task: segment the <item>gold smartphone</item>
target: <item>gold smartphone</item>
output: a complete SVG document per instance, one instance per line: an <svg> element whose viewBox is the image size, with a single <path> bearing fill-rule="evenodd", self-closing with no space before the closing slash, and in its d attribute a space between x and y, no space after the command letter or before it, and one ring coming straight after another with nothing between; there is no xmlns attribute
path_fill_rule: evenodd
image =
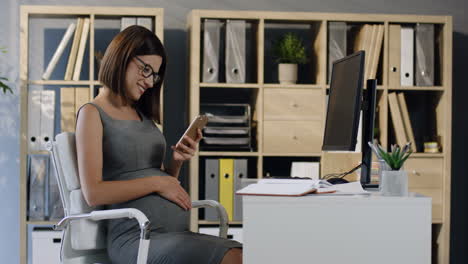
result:
<svg viewBox="0 0 468 264"><path fill-rule="evenodd" d="M192 139L195 140L197 136L197 131L198 129L202 130L206 125L208 122L208 117L205 115L198 115L191 123L185 132L179 140L178 143L180 143L186 135Z"/></svg>

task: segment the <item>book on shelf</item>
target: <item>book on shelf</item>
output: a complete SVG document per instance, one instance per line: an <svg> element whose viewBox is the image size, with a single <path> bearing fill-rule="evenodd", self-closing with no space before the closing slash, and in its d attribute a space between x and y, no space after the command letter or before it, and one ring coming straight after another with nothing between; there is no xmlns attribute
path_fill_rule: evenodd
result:
<svg viewBox="0 0 468 264"><path fill-rule="evenodd" d="M396 92L392 92L388 94L388 99L393 127L394 127L397 144L400 146L404 146L408 141L408 138L406 137L405 126L404 128L403 118L397 96Z"/></svg>
<svg viewBox="0 0 468 264"><path fill-rule="evenodd" d="M406 137L411 144L411 150L416 153L416 143L410 118L405 98L404 93L400 92L397 96L399 106L401 111Z"/></svg>
<svg viewBox="0 0 468 264"><path fill-rule="evenodd" d="M370 70L369 79L374 79L376 78L379 60L382 46L383 45L384 27L383 25L376 25L374 26L378 28L376 33L374 47L373 52L371 55Z"/></svg>
<svg viewBox="0 0 468 264"><path fill-rule="evenodd" d="M366 54L365 57L365 74L364 72L365 79L375 79L377 72L378 66L382 45L383 45L384 27L383 25L377 25L365 24L359 31L355 41L354 50L364 50Z"/></svg>
<svg viewBox="0 0 468 264"><path fill-rule="evenodd" d="M68 27L54 54L53 55L45 71L42 76L42 80L49 80L50 77L65 49L65 48L70 40L76 27L75 23L71 23Z"/></svg>
<svg viewBox="0 0 468 264"><path fill-rule="evenodd" d="M78 48L79 48L80 40L83 28L84 18L78 18L77 20L77 24L73 40L72 45L69 56L65 74L64 80L72 80L74 70L77 56Z"/></svg>
<svg viewBox="0 0 468 264"><path fill-rule="evenodd" d="M83 26L82 30L78 49L77 54L75 66L74 68L72 80L77 81L80 79L81 70L83 61L84 54L89 33L90 25L90 19L88 18L84 18Z"/></svg>

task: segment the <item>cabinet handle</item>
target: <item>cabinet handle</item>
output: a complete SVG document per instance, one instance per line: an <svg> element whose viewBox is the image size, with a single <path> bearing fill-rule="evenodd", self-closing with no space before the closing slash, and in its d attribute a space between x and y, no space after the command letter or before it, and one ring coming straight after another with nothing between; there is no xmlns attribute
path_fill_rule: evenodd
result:
<svg viewBox="0 0 468 264"><path fill-rule="evenodd" d="M299 105L296 103L292 103L292 107L297 108Z"/></svg>

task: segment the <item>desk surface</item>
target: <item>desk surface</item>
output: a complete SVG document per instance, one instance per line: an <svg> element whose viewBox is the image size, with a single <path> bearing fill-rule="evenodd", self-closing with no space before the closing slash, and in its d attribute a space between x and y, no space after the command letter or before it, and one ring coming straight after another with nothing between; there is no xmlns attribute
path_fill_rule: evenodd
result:
<svg viewBox="0 0 468 264"><path fill-rule="evenodd" d="M244 234L244 263L373 263L430 263L431 257L431 198L413 193L406 197L393 197L383 196L373 191L370 195L341 195L325 194L296 197L244 196L244 219L243 224Z"/></svg>

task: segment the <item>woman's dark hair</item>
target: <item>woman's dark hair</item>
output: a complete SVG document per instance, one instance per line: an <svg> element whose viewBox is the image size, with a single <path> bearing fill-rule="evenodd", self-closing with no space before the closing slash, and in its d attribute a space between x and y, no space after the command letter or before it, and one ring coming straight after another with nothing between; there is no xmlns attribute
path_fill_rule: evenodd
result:
<svg viewBox="0 0 468 264"><path fill-rule="evenodd" d="M158 72L160 77L160 81L154 85L152 89L147 89L145 92L135 104L135 107L148 117L160 124L160 103L161 87L163 83L165 74L167 57L164 47L159 38L153 33L147 29L141 26L134 25L127 28L116 35L107 48L100 65L99 74L98 78L101 83L109 88L114 93L124 98L124 104L131 104L132 102L128 97L125 88L125 78L128 65L132 58L139 55L158 55L162 57L162 63Z"/></svg>

